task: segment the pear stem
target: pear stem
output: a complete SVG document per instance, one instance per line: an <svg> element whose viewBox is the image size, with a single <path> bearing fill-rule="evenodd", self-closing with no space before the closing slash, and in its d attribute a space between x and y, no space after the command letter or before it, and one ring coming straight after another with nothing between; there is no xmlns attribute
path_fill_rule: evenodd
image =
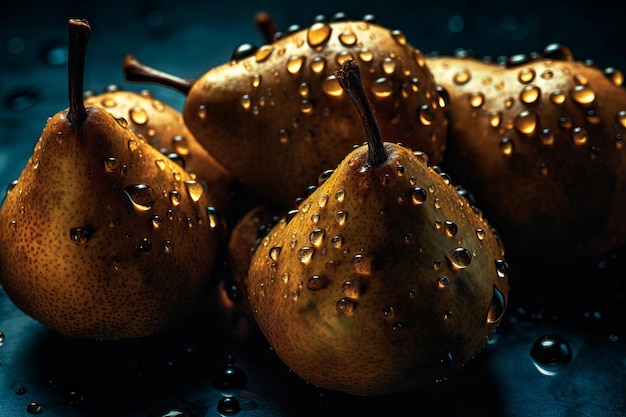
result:
<svg viewBox="0 0 626 417"><path fill-rule="evenodd" d="M83 19L70 19L69 24L68 77L69 109L67 119L72 125L79 126L87 119L87 112L84 103L84 70L86 58L86 51L91 28L89 23Z"/></svg>
<svg viewBox="0 0 626 417"><path fill-rule="evenodd" d="M383 139L372 107L364 91L358 66L354 60L345 60L335 74L340 85L353 102L361 118L365 131L368 147L368 162L371 167L379 167L386 161L388 157L383 144Z"/></svg>
<svg viewBox="0 0 626 417"><path fill-rule="evenodd" d="M274 41L274 37L278 31L276 23L272 15L265 11L260 11L255 14L254 19L254 23L257 28L264 39L266 43L271 43Z"/></svg>
<svg viewBox="0 0 626 417"><path fill-rule="evenodd" d="M184 79L158 70L147 66L138 61L132 54L127 54L122 63L125 79L132 82L147 82L157 84L177 90L187 96L195 80Z"/></svg>

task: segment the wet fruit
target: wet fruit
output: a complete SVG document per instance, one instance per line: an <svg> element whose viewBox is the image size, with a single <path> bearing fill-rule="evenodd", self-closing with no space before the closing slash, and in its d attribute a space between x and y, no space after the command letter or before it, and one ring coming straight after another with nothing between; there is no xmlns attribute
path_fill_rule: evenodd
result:
<svg viewBox="0 0 626 417"><path fill-rule="evenodd" d="M354 60L347 60L336 74L343 88L354 102L365 127L367 143L354 149L316 189L300 203L296 212L282 218L259 243L253 255L247 279L249 300L257 323L278 356L298 375L312 384L354 395L375 396L413 389L448 377L481 351L505 314L508 294L508 269L497 234L481 215L436 166L428 166L426 155L395 143L384 142L360 82L358 67ZM354 141L363 136L353 129Z"/></svg>
<svg viewBox="0 0 626 417"><path fill-rule="evenodd" d="M8 193L0 209L0 284L13 302L30 316L69 338L117 339L147 336L164 330L193 310L204 294L223 233L219 215L213 206L209 192L187 172L124 126L103 108L95 106L85 107L83 100L83 73L87 42L91 29L87 20L69 19L69 107L49 119L27 165Z"/></svg>
<svg viewBox="0 0 626 417"><path fill-rule="evenodd" d="M442 167L462 185L473 192L477 204L501 233L510 257L528 260L544 260L558 267L561 262L599 254L626 243L626 221L622 211L626 201L626 150L623 145L626 134L626 93L621 72L613 68L601 69L588 62L576 61L568 47L552 44L537 56L515 55L503 63L487 62L468 55L428 57L427 62L437 81L449 95L448 115L449 121L448 144Z"/></svg>
<svg viewBox="0 0 626 417"><path fill-rule="evenodd" d="M310 184L314 184L320 172L335 166L354 147L353 127L361 123L332 73L346 59L356 59L363 68L363 83L374 108L383 134L413 148L427 152L434 163L440 161L445 147L445 113L432 76L425 65L422 52L410 45L401 31L389 29L370 21L331 21L319 20L307 28L290 33L273 42L260 47L236 52L230 62L212 69L193 82L172 77L143 66L131 55L124 64L126 79L130 81L151 81L175 87L186 94L183 112L185 123L203 146L236 178L270 200L290 207Z"/></svg>

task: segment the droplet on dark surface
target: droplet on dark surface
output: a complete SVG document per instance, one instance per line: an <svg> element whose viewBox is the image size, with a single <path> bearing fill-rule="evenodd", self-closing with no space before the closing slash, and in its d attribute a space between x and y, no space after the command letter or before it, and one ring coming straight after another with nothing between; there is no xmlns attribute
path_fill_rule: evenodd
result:
<svg viewBox="0 0 626 417"><path fill-rule="evenodd" d="M43 410L43 407L38 402L32 401L34 402L29 403L26 409L26 411L30 414L41 414Z"/></svg>
<svg viewBox="0 0 626 417"><path fill-rule="evenodd" d="M542 374L551 376L557 374L561 367L572 361L572 351L568 341L559 336L553 335L544 335L535 341L532 346L530 352L531 357L536 367Z"/></svg>
<svg viewBox="0 0 626 417"><path fill-rule="evenodd" d="M233 415L238 413L241 409L240 405L237 399L233 397L222 397L219 401L217 407L218 412L223 415Z"/></svg>

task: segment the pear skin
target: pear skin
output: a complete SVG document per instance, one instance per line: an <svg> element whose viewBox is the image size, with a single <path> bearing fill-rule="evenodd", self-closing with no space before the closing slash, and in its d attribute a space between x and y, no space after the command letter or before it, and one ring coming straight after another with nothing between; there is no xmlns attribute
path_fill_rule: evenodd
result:
<svg viewBox="0 0 626 417"><path fill-rule="evenodd" d="M85 106L93 105L102 107L116 118L123 118L128 124L128 128L132 130L149 144L166 155L173 154L178 158L174 161L181 163L187 172L196 175L196 179L205 183L213 196L216 208L223 210L227 205L230 195L230 186L232 182L232 177L219 162L202 147L184 123L182 115L178 110L161 100L153 96L149 90L143 90L139 92L127 91L111 85L104 93L88 95L85 100Z"/></svg>

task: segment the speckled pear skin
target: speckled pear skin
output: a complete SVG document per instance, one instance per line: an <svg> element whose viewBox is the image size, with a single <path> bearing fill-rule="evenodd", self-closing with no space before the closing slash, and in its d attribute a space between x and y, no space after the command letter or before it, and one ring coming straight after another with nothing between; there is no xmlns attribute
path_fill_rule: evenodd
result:
<svg viewBox="0 0 626 417"><path fill-rule="evenodd" d="M626 201L626 151L623 144L626 133L626 92L621 71L609 68L605 72L592 64L575 61L570 50L563 45L552 45L537 56L523 60L510 60L507 65L483 61L472 56L428 57L427 62L437 81L449 94L448 116L449 120L448 144L442 165L459 183L473 192L477 204L500 232L506 244L509 255L520 259L572 259L597 255L626 243L626 221L622 211Z"/></svg>
<svg viewBox="0 0 626 417"><path fill-rule="evenodd" d="M282 218L261 241L253 254L246 283L250 305L259 327L278 356L294 372L306 381L321 387L359 396L379 396L413 389L447 378L481 351L505 314L509 290L508 268L497 232L437 168L428 166L425 154L385 141L386 160L380 165L370 165L368 144L352 150L324 182L298 206L298 211Z"/></svg>
<svg viewBox="0 0 626 417"><path fill-rule="evenodd" d="M354 128L361 126L357 115L332 74L344 59L353 58L363 67L363 82L377 114L383 134L417 150L427 152L434 163L441 160L445 146L446 116L431 73L425 65L422 52L409 45L401 32L365 21L343 21L328 23L317 22L308 28L290 34L272 43L261 47L254 54L211 69L197 80L188 93L183 110L185 123L201 144L236 178L273 202L292 207L308 186L316 184L319 173L336 166L355 145Z"/></svg>
<svg viewBox="0 0 626 417"><path fill-rule="evenodd" d="M84 121L75 121L77 94L70 94L70 108L59 112L48 120L29 160L14 186L10 189L0 209L0 283L8 296L18 307L35 319L68 337L109 340L147 336L163 330L192 310L203 295L222 235L222 227L213 208L210 194L186 172L127 128L121 126L111 114L99 107L87 107ZM70 29L76 26L75 20L70 20Z"/></svg>
<svg viewBox="0 0 626 417"><path fill-rule="evenodd" d="M176 109L153 96L149 90L143 90L139 92L127 91L115 86L110 86L106 91L99 94L91 93L85 98L85 105L92 105L102 107L117 118L123 118L128 124L128 128L144 138L146 142L163 153L174 153L183 160L183 165L186 171L195 175L197 180L203 181L211 192L215 207L222 210L226 207L230 194L229 188L232 182L232 176L199 143L183 122L182 114Z"/></svg>

